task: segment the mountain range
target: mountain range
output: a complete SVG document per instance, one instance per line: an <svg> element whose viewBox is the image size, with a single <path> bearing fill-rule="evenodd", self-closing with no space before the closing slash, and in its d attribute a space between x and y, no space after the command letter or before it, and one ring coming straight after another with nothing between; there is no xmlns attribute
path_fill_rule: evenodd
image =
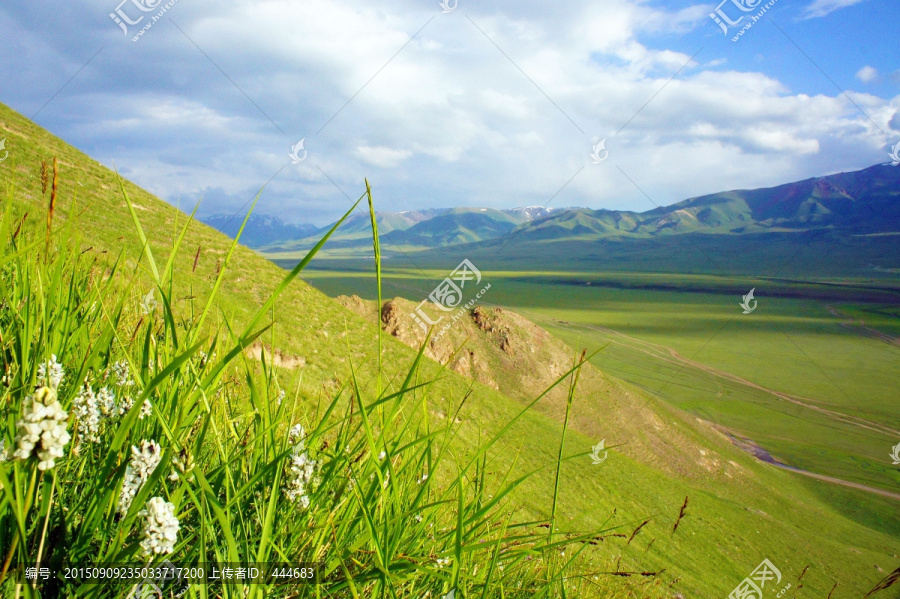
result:
<svg viewBox="0 0 900 599"><path fill-rule="evenodd" d="M378 213L378 227L388 253L394 248L410 251L424 250L517 237L519 242L540 242L647 239L683 234L696 233L734 236L770 233L794 233L815 231L854 236L900 233L900 168L888 165L876 165L862 170L812 178L768 188L726 191L693 198L643 212L603 209L530 207L499 210L491 208L460 208ZM242 239L245 244L274 257L312 248L326 228L317 228L311 225L286 225L277 216L252 216ZM360 213L349 218L329 242L328 249L343 251L345 256L360 256L372 249L369 215ZM240 222L233 218L227 227L225 216L205 218L206 223L229 235L234 235Z"/></svg>
<svg viewBox="0 0 900 599"><path fill-rule="evenodd" d="M532 206L500 210L487 208L449 208L377 213L378 232L392 243L423 249L473 242L500 237L526 223L561 212L568 209ZM309 249L317 243L321 235L332 227L333 223L321 228L310 224L287 225L278 216L262 216L252 215L242 236L242 242L249 247L267 252L279 252ZM347 219L329 242L329 248L371 248L371 227L369 215L359 211ZM223 215L215 215L200 220L233 238L242 223L240 218Z"/></svg>
<svg viewBox="0 0 900 599"><path fill-rule="evenodd" d="M303 238L316 232L319 228L310 224L287 224L277 216L254 213L250 215L241 237L244 244L250 247L259 247L267 244L274 240ZM243 216L219 214L200 219L213 228L233 238L237 235L243 222Z"/></svg>
<svg viewBox="0 0 900 599"><path fill-rule="evenodd" d="M530 239L552 239L577 237L608 238L629 236L640 237L699 232L730 234L757 233L778 231L793 232L817 229L828 229L849 234L870 234L900 231L900 169L887 165L876 165L863 170L807 179L770 188L728 191L692 198L667 206L640 213L628 211L577 209L537 219L518 233Z"/></svg>

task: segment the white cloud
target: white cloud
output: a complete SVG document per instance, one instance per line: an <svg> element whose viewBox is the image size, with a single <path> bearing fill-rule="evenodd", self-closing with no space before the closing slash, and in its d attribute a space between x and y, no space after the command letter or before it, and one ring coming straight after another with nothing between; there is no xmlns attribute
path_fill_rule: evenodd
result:
<svg viewBox="0 0 900 599"><path fill-rule="evenodd" d="M878 77L878 71L874 67L868 66L863 66L856 74L856 78L865 83L869 83L876 80Z"/></svg>
<svg viewBox="0 0 900 599"><path fill-rule="evenodd" d="M809 18L816 18L823 17L837 10L857 4L865 0L813 0L806 9L804 17Z"/></svg>
<svg viewBox="0 0 900 599"><path fill-rule="evenodd" d="M761 72L707 70L723 62L692 63L672 82L668 79L688 61L689 54L638 42L640 32L683 28L707 18L694 9L671 13L623 0L568 2L550 17L528 5L511 17L498 8L468 13L477 28L467 19L439 16L389 62L391 58L430 17L405 6L375 9L368 3L319 0L301 4L272 0L225 7L193 24L190 34L209 54L251 62L236 79L266 82L247 92L265 107L287 103L282 112L292 119L290 107L301 99L316 118L297 119L285 127L307 136L311 158L344 190L357 184L372 166L381 169L375 182L398 202L431 202L435 205L478 204L493 207L546 202L581 166L588 165L554 202L602 207L618 202L646 203L615 168L617 164L668 201L725 188L758 186L809 176L808 159L848 144L882 145L867 119L841 96L793 94L781 81ZM610 160L594 169L589 157L591 142L607 136ZM869 96L855 100L881 123L880 99ZM352 99L318 137L309 134ZM308 183L306 171L293 171L287 176L297 183ZM425 206L400 203L389 208L412 209ZM620 135L611 135L629 121Z"/></svg>
<svg viewBox="0 0 900 599"><path fill-rule="evenodd" d="M412 155L412 152L405 150L398 150L381 146L372 147L368 146L358 146L355 150L354 154L366 163L382 168L392 168L397 166Z"/></svg>
<svg viewBox="0 0 900 599"><path fill-rule="evenodd" d="M120 61L89 68L90 92L80 96L77 79L57 101L71 123L57 131L107 163L113 158L136 181L173 202L192 203L203 190L219 190L212 196L224 211L240 205L273 175L260 204L322 223L337 213L344 194L357 198L363 177L368 175L387 210L476 205L494 208L545 203L577 172L552 205L645 209L653 207L617 169L621 168L660 204L730 188L772 185L828 172L877 162L888 140L842 94L800 94L770 73L739 69L741 57L706 51L670 81L696 50L686 43L667 44L668 36L700 27L719 35L701 4L674 12L629 0L571 0L550 11L538 0L522 0L514 7L486 2L443 16L436 1L427 7L411 0L376 5L366 0L238 0L211 11L180 3L175 18L192 40L229 75L226 79L175 27L157 26L129 53L105 53L99 58ZM884 129L897 123L900 100L847 92ZM303 137L309 157L300 165L287 165L290 146ZM606 137L609 159L599 166L590 162L591 145ZM809 9L851 3L817 0Z"/></svg>

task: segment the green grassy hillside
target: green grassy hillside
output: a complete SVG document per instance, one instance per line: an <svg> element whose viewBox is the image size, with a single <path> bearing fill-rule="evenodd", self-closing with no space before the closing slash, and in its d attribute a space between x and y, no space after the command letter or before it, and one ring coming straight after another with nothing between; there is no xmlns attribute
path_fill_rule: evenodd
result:
<svg viewBox="0 0 900 599"><path fill-rule="evenodd" d="M689 199L641 213L604 210L581 210L549 216L523 227L515 232L525 239L537 240L575 238L591 235L595 238L627 236L633 238L696 232L736 234L783 230L837 229L844 234L868 234L900 231L900 170L890 165L877 165L860 171L830 175L763 189L729 191Z"/></svg>
<svg viewBox="0 0 900 599"><path fill-rule="evenodd" d="M480 519L480 504L504 488L503 483L529 471L538 472L511 489L505 505L535 554L521 553L510 569L505 596L533 596L515 589L516 571L527 588L544 589L538 596L724 597L765 558L776 564L799 597L854 597L865 593L897 565L897 539L846 517L791 474L757 462L708 425L652 398L636 387L611 378L595 394L575 393L570 411L558 397L520 415L527 394L512 398L423 359L412 380L435 382L390 407L401 429L380 428L374 441L356 416L348 414L367 453L366 468L379 468L373 449L386 439L430 421L456 425L459 431L437 441L447 467L434 476L436 539L406 523L416 512L391 517L399 502L416 497L415 470L394 476L411 490L398 496L371 485L350 514L348 505L322 496L312 519L260 518L284 527L284 539L264 540L253 526L236 526L242 544L285 552L304 549L342 573L340 563L370 577L362 596L437 596L457 584L462 596L494 596L490 552L478 550L479 539L492 548L489 531L504 529L503 517L481 529L452 523L451 516ZM277 358L272 372L239 348L225 388L236 412L207 388L191 391L189 406L210 405L211 421L232 427L205 473L229 472L247 485L257 463L278 463L267 439L291 422L265 420L277 404L258 388L263 380L295 393L302 421L338 448L344 436L329 437L325 408L337 397L336 407L377 398L379 351L375 326L297 279L261 314L260 326L275 321L261 339ZM107 269L119 258L122 273L135 273L117 283L115 302L135 304L151 287L151 269L114 174L6 107L0 106L0 123L10 155L0 167L9 226L24 218L22 236L42 241L49 194L41 189L41 163L59 157L59 186L53 227L74 237L66 251ZM234 342L284 278L284 271L250 250L238 246L228 260L229 240L204 225L191 222L181 243L175 241L187 216L126 181L125 188L157 258L175 248L168 312L179 326L168 325L158 343L178 347L171 335L184 330L191 336L219 330L224 348ZM417 352L386 336L380 356L387 391L400 393ZM10 495L5 494L0 508L5 518L0 548L6 555L16 525ZM435 550L453 563L451 572L418 566L409 556ZM4 394L9 442L25 387ZM197 318L222 268L226 272L205 326ZM152 341L151 328L136 315L125 323L137 339ZM69 368L92 352L90 343L80 340L64 358ZM603 464L593 464L588 454L601 438L612 448ZM457 479L455 467L488 457L487 468ZM231 452L260 452L255 459L225 467ZM416 436L396 448L405 456L416 453L424 439ZM185 505L210 506L217 493L203 495L206 503L188 498L187 485L179 496ZM478 448L512 421L512 428L481 456ZM178 384L173 380L163 405L178 410ZM112 349L144 356L138 371L143 376L147 355L127 342ZM242 510L253 494L242 486L230 507ZM206 534L198 527L185 554L194 556ZM549 546L533 538L553 516ZM365 529L367 501L384 507ZM88 457L71 456L62 462L86 469ZM351 596L345 582L322 596ZM230 541L221 537L210 545L238 551ZM209 506L210 520L225 528L222 515ZM42 519L27 522L39 541ZM350 468L349 458L329 457L329 462ZM184 421L177 430L191 435L192 422ZM16 298L35 293L15 286ZM577 561L569 571L559 567L573 558ZM259 472L272 475L277 469L269 464ZM301 587L302 596L313 596L313 587ZM578 572L570 581L555 573ZM571 414L567 437L561 423ZM224 474L214 482L225 492ZM87 550L93 541L77 536ZM464 492L453 498L454 482ZM193 390L198 379L183 379ZM371 282L361 281L358 294ZM547 566L530 567L533 559ZM631 453L630 446L649 448Z"/></svg>
<svg viewBox="0 0 900 599"><path fill-rule="evenodd" d="M563 273L484 272L492 287L485 303L518 311L574 347L606 348L591 360L605 373L629 381L727 432L751 439L780 460L795 467L895 494L900 486L900 474L887 457L900 427L895 408L896 396L898 328L895 286L882 281L876 284L778 280L641 273ZM828 483L815 482L812 487L834 507L869 525L900 538L900 522L895 500L864 492L842 490ZM384 285L389 294L424 295L441 273L433 271L430 278L411 270L387 270ZM308 279L331 294L341 294L365 273L308 272ZM755 313L743 316L737 302L755 284L760 304Z"/></svg>

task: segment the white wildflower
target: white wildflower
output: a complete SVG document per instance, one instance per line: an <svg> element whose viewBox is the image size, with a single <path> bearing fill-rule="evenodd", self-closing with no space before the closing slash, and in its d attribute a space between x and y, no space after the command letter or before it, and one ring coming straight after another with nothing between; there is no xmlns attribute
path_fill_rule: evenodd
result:
<svg viewBox="0 0 900 599"><path fill-rule="evenodd" d="M5 439L0 439L0 463L7 461L8 457L7 458L6 443Z"/></svg>
<svg viewBox="0 0 900 599"><path fill-rule="evenodd" d="M437 558L436 563L437 567L439 568L443 568L450 565L450 558Z"/></svg>
<svg viewBox="0 0 900 599"><path fill-rule="evenodd" d="M133 406L133 398L126 395L122 397L118 403L115 408L115 415L121 416L127 413Z"/></svg>
<svg viewBox="0 0 900 599"><path fill-rule="evenodd" d="M37 382L38 386L49 387L57 391L65 375L64 371L55 354L48 360L40 364L38 368Z"/></svg>
<svg viewBox="0 0 900 599"><path fill-rule="evenodd" d="M381 461L383 461L386 457L387 455L385 451L381 451L378 456L378 460Z"/></svg>
<svg viewBox="0 0 900 599"><path fill-rule="evenodd" d="M26 460L34 455L39 459L38 469L44 471L55 467L55 459L63 457L63 447L71 440L67 429L67 413L63 411L57 397L57 393L55 389L44 386L24 399L23 418L17 422L16 450L12 453L16 460ZM51 383L53 374L51 369Z"/></svg>
<svg viewBox="0 0 900 599"><path fill-rule="evenodd" d="M90 442L95 443L99 441L99 436L102 413L100 404L97 397L89 385L86 384L80 389L73 402L72 410L80 426L81 435L86 440Z"/></svg>
<svg viewBox="0 0 900 599"><path fill-rule="evenodd" d="M295 444L300 440L302 445L302 440L305 436L305 431L303 426L298 423L291 428L289 432L288 438L289 444Z"/></svg>
<svg viewBox="0 0 900 599"><path fill-rule="evenodd" d="M422 485L420 484L424 484L427 481L428 477L428 475L429 474L425 473L417 480L417 484Z"/></svg>
<svg viewBox="0 0 900 599"><path fill-rule="evenodd" d="M140 420L143 420L144 418L152 415L152 405L149 400L145 399L142 405L139 417Z"/></svg>
<svg viewBox="0 0 900 599"><path fill-rule="evenodd" d="M285 391L280 389L277 399L278 404L281 405L285 397Z"/></svg>
<svg viewBox="0 0 900 599"><path fill-rule="evenodd" d="M122 515L127 514L133 500L143 485L149 478L160 462L162 455L161 447L153 440L141 442L141 447L131 446L132 457L126 469L124 482L119 501L119 510Z"/></svg>
<svg viewBox="0 0 900 599"><path fill-rule="evenodd" d="M138 515L144 518L143 539L140 544L146 556L172 553L180 527L179 522L175 514L175 508L174 504L167 502L162 497L154 497L149 499L144 509L140 511Z"/></svg>
<svg viewBox="0 0 900 599"><path fill-rule="evenodd" d="M423 516L420 514L416 514L414 518L417 523L421 523L423 520Z"/></svg>
<svg viewBox="0 0 900 599"><path fill-rule="evenodd" d="M97 398L101 414L106 417L110 418L116 415L116 405L115 396L111 390L107 387L102 387L97 394Z"/></svg>
<svg viewBox="0 0 900 599"><path fill-rule="evenodd" d="M305 448L304 440L300 440L294 447L288 464L286 482L283 491L291 502L298 503L305 509L309 507L310 503L309 492L317 484L316 471L319 462L311 459ZM294 438L304 434L303 428L298 424L291 428L289 439L293 442Z"/></svg>
<svg viewBox="0 0 900 599"><path fill-rule="evenodd" d="M131 374L129 368L128 363L124 361L117 361L113 367L113 372L116 378L116 383L120 386L130 386L134 385L134 381L131 377Z"/></svg>
<svg viewBox="0 0 900 599"><path fill-rule="evenodd" d="M173 457L172 461L174 468L168 478L173 481L179 480L181 475L189 473L193 469L194 465L192 456L186 449L182 449Z"/></svg>

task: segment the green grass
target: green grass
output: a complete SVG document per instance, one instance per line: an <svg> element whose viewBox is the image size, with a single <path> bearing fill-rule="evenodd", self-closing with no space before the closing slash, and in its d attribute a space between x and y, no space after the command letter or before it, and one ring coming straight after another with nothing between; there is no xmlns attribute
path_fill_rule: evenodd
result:
<svg viewBox="0 0 900 599"><path fill-rule="evenodd" d="M103 285L110 264L120 261L105 311L68 321L50 320L57 345L41 345L35 356L54 347L73 382L83 365L100 377L109 365L130 357L134 375L164 409L196 413L211 424L202 438L213 446L194 455L209 489L195 490L196 477L182 480L177 514L184 525L175 559L211 550L217 560L236 549L252 556L267 551L296 561L325 546L325 563L343 562L364 587L359 596L380 596L391 581L398 597L439 596L458 571L467 597L483 596L492 547L490 535L458 535L458 519L480 495L488 503L513 481L531 472L492 513L501 519L492 534L519 534L545 544L556 495L557 541L569 543L503 572L548 591L542 596L617 597L725 596L764 558L771 559L791 581L810 565L797 597L823 597L839 582L834 598L862 595L896 565L896 538L858 523L794 475L756 462L709 428L631 385L608 379L618 394L575 395L561 466L558 460L566 406L544 406L545 398L523 413L523 403L446 371L427 358L416 363L417 352L385 336L382 356L384 393L399 393L410 371L418 387L406 391L395 421L385 403L386 424L403 423L381 429L377 408L368 428L361 420L360 402L370 411L378 397L376 328L297 279L282 290L257 327L273 324L260 339L303 366L271 367L240 353L229 358L213 394L204 385L207 370L224 361L286 273L244 247L234 248L227 268L222 269L231 242L198 222L189 224L179 245L186 217L130 183L125 184L161 272L172 255L171 281L157 288L133 221L114 175L22 117L0 106L10 156L0 171L5 208L15 220L28 213L22 234L43 241L47 197L40 188L40 162L60 156L60 187L54 224L78 233L54 267L73 277L75 256L98 267L92 285ZM41 502L63 493L80 507L50 512L48 531L75 526L83 505L107 505L102 526L51 546L89 548L88 560L136 548L138 521L118 522L111 507L119 495L107 489L122 480L129 444L165 428L162 421L134 419L116 454L114 475L100 485L105 495L80 478L41 491ZM311 503L316 516L286 506L272 476L285 476L287 426L299 422L309 431L311 457L339 467L348 463L337 451L341 430L349 436L366 494L336 506L327 492L344 482L336 474ZM415 499L423 456L443 455L427 490L450 500L434 504L435 540L398 516ZM192 335L209 343L200 348L215 359L203 366L192 356L155 384L143 367L146 340L165 357L185 355ZM139 301L153 286L170 301L156 310L155 337L140 320ZM29 509L23 553L34 558L44 532L41 507ZM0 498L4 519L0 550L5 558L17 526L9 496ZM403 440L399 463L381 466L375 448L389 438ZM435 561L442 551L451 558L450 571L411 570L411 556ZM58 344L75 324L97 326L62 353ZM613 449L603 466L593 466L587 453L603 437ZM375 278L350 280L348 291L376 295ZM324 539L322 529L353 514L337 541ZM398 496L378 491L384 468L392 468ZM573 571L586 574L561 584L556 574L577 553ZM122 342L85 343L97 332L117 330ZM222 281L203 328L196 325L218 279ZM58 464L59 473L88 462L70 452ZM417 286L429 292L434 281L401 280L407 298ZM3 396L17 410L29 388L21 386ZM163 448L173 454L185 430L173 428ZM263 506L244 492L257 474ZM6 410L4 435L11 442L17 414ZM279 415L278 390L285 390L292 417ZM346 573L343 588L320 587L321 596L347 596ZM513 421L511 428L481 457L478 450ZM462 511L454 483L466 465ZM162 474L152 492L178 492ZM46 268L38 253L21 258L34 270ZM607 531L594 545L576 540L599 530ZM19 357L23 376L33 377L35 364ZM501 531L510 511L523 527ZM675 535L672 529L686 496L690 500ZM662 572L654 576L617 577L616 572ZM384 554L390 548L389 575L375 558ZM656 446L655 453L632 453L631 447ZM455 553L463 547L476 547L459 562ZM611 426L633 418L641 428ZM99 356L84 362L89 347L99 348ZM72 402L74 389L63 387L64 402ZM385 298L394 293L389 275L385 280ZM650 520L629 544L628 537L646 520ZM415 441L426 422L428 440ZM364 511L375 514L373 530ZM5 330L4 343L16 337Z"/></svg>
<svg viewBox="0 0 900 599"><path fill-rule="evenodd" d="M350 379L323 405L301 392L286 393L272 367L243 360L243 350L274 325L265 319L276 299L305 265L299 264L241 329L226 319L206 327L226 272L222 269L208 299L173 310L176 245L163 267L146 248L144 262L160 298L159 308L133 291L142 280L136 269L121 273L121 262L86 258L70 235L76 220L55 233L45 251L42 237L14 230L18 222L8 202L0 220L0 239L4 239L0 334L4 342L4 442L18 451L0 463L0 528L2 532L0 586L6 596L125 596L132 589L111 584L87 585L59 579L37 586L23 578L27 565L156 564L169 556L179 564L318 563L316 584L226 584L188 587L189 597L213 595L264 597L286 592L297 597L380 597L438 595L455 589L463 596L587 596L604 588L589 581L589 543L612 529L557 526L558 494L549 502L549 532L511 502L510 493L547 468L539 464L517 477L493 455L495 446L529 410L523 410L461 455L455 448L464 434L452 418L435 423L429 413L432 381L419 369L420 352L401 381L364 390L352 367ZM58 464L39 462L33 452L50 447L46 438L27 447L25 423L35 397L64 410ZM149 539L147 509L154 501L166 505L177 520L172 546L153 553L144 543ZM151 439L160 442L152 452L158 458L136 488L127 481L134 454ZM118 409L105 412L84 402L85 396L113 391ZM573 457L565 449L564 427L557 458L556 489L560 483L559 468ZM40 365L59 361L60 381L40 376ZM146 239L136 212L132 210L139 238ZM137 494L126 502L126 487Z"/></svg>
<svg viewBox="0 0 900 599"><path fill-rule="evenodd" d="M485 272L493 287L485 302L516 310L576 348L607 348L591 360L601 371L628 381L697 416L750 438L781 460L799 468L894 492L900 487L900 474L887 457L896 436L883 429L873 430L846 423L807 406L814 406L897 430L900 422L896 408L896 381L900 375L899 348L840 325L843 321L825 308L832 305L875 328L889 333L898 325L890 304L849 304L833 302L828 295L843 302L864 299L883 292L855 283L820 285L782 281L757 287L758 310L743 316L738 305L741 293L725 293L719 289L752 284L750 280L724 281L707 276L601 273L562 276L528 272ZM869 505L879 517L860 520L900 538L900 519L894 502L853 490L854 501L863 506ZM394 271L385 280L386 295L425 296L438 277L418 280L418 271ZM311 271L307 278L329 294L347 293L361 274ZM761 389L694 367L672 357L669 348L683 357L765 388ZM798 396L805 405L788 402L764 389ZM811 488L819 488L826 499L833 496L825 483L816 482ZM780 297L765 295L770 285Z"/></svg>

